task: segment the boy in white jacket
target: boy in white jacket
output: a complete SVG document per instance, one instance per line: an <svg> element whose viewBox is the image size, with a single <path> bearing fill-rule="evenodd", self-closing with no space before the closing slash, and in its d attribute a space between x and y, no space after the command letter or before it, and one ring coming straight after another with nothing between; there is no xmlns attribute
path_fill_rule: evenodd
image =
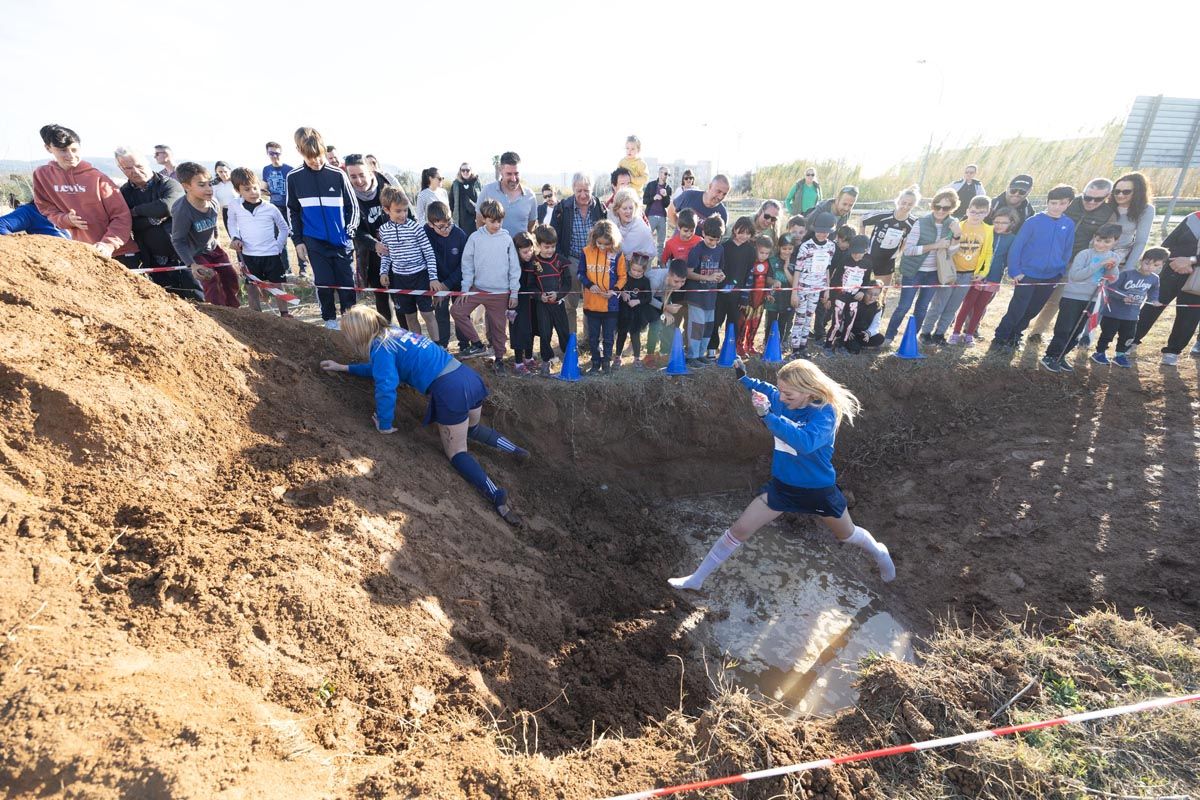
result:
<svg viewBox="0 0 1200 800"><path fill-rule="evenodd" d="M262 311L259 287L248 276L270 283L281 283L284 279L286 268L282 255L291 230L278 208L262 199L262 190L258 176L249 169L237 168L231 173L231 181L240 198L228 205L227 229L231 238L231 247L239 253L246 279L247 300L254 311ZM280 317L290 317L287 300L275 297Z"/></svg>
<svg viewBox="0 0 1200 800"><path fill-rule="evenodd" d="M485 349L471 319L471 314L480 304L484 307L488 341L494 352L496 373L504 373L503 360L507 345L506 327L508 310L517 308L520 276L520 264L511 235L501 226L506 212L500 202L491 199L481 202L477 210L485 223L467 239L462 258L462 290L482 293L461 296L455 301L452 313L459 335L471 343L465 358L483 354Z"/></svg>

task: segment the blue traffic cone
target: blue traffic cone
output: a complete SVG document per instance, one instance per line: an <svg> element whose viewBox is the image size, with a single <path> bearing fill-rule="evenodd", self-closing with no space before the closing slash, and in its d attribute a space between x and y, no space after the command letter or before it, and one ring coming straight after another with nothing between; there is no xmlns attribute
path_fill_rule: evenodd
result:
<svg viewBox="0 0 1200 800"><path fill-rule="evenodd" d="M923 359L925 356L920 353L919 349L917 333L917 325L915 317L909 317L907 326L898 351L895 353L896 357L904 359Z"/></svg>
<svg viewBox="0 0 1200 800"><path fill-rule="evenodd" d="M772 326L764 348L762 359L764 363L782 363L781 343L778 322L772 322Z"/></svg>
<svg viewBox="0 0 1200 800"><path fill-rule="evenodd" d="M736 348L736 336L735 325L729 322L726 332L717 363L717 367L733 367L737 357Z"/></svg>
<svg viewBox="0 0 1200 800"><path fill-rule="evenodd" d="M571 382L579 381L581 377L578 358L576 334L571 333L568 338L566 349L563 356L563 365L558 378L561 380Z"/></svg>
<svg viewBox="0 0 1200 800"><path fill-rule="evenodd" d="M669 375L684 375L689 374L685 359L682 335L681 330L675 329L675 336L668 365L663 371Z"/></svg>

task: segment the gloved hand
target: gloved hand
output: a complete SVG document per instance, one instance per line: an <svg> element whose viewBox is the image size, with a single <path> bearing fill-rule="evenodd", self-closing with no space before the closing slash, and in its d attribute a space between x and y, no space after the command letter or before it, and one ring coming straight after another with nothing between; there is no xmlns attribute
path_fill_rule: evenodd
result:
<svg viewBox="0 0 1200 800"><path fill-rule="evenodd" d="M740 380L741 378L745 377L747 373L745 369L744 364L741 358L736 358L733 365L735 372L735 378Z"/></svg>
<svg viewBox="0 0 1200 800"><path fill-rule="evenodd" d="M758 416L763 417L770 411L770 402L767 396L760 392L752 392L751 399L753 407Z"/></svg>

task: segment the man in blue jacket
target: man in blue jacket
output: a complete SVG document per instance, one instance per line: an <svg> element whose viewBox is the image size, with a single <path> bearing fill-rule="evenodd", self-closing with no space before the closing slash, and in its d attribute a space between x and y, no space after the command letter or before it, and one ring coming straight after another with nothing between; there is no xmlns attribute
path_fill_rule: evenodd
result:
<svg viewBox="0 0 1200 800"><path fill-rule="evenodd" d="M990 350L1015 349L1020 343L1021 336L1031 320L1039 313L1063 276L1070 261L1075 231L1075 222L1064 214L1075 197L1075 191L1071 186L1059 185L1048 192L1046 211L1032 216L1022 225L1013 242L1008 254L1008 272L1016 285L1006 313L998 325Z"/></svg>

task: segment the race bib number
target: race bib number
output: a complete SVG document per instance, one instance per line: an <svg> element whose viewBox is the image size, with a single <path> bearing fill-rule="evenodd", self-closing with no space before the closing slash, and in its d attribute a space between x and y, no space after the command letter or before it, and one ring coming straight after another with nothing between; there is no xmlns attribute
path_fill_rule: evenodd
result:
<svg viewBox="0 0 1200 800"><path fill-rule="evenodd" d="M812 263L813 268L817 270L827 271L831 263L832 257L830 253L823 251L818 251L813 254Z"/></svg>
<svg viewBox="0 0 1200 800"><path fill-rule="evenodd" d="M796 450L778 437L775 437L774 442L774 450L782 452L792 455L796 455L798 454Z"/></svg>
<svg viewBox="0 0 1200 800"><path fill-rule="evenodd" d="M900 245L904 237L903 231L898 228L890 228L884 234L880 243L881 249L895 249Z"/></svg>

